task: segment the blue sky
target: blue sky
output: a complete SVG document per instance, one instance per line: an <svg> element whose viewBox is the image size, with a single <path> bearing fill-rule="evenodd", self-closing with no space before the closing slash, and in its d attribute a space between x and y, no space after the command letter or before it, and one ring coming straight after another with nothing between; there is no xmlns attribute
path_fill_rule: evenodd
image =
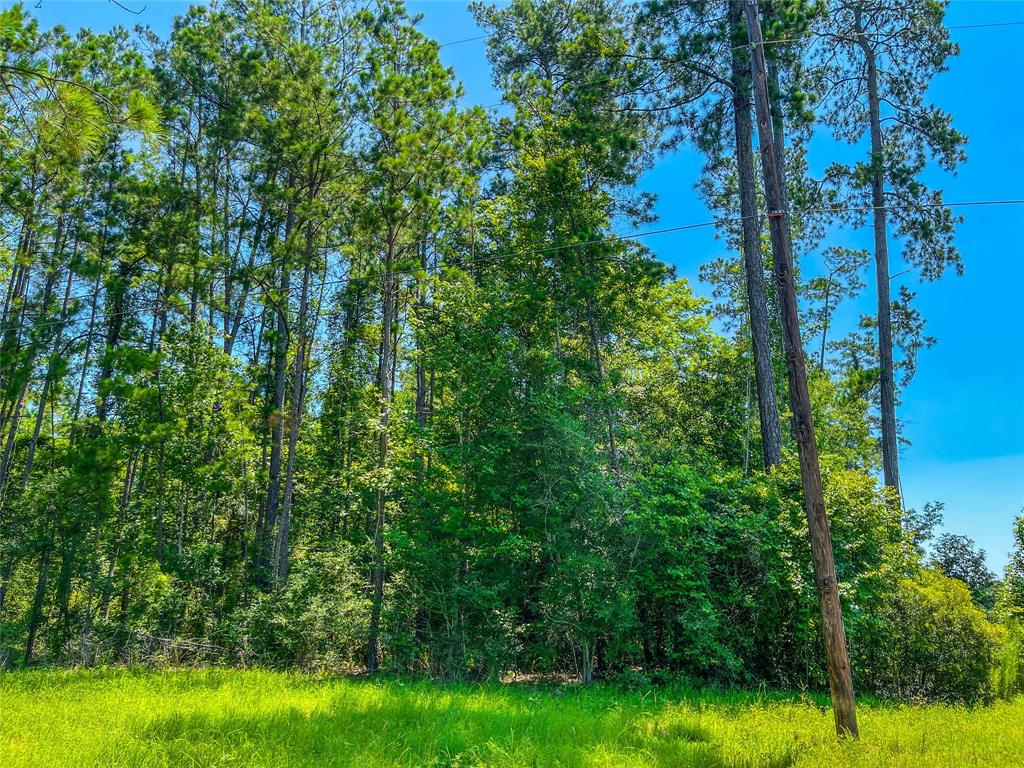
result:
<svg viewBox="0 0 1024 768"><path fill-rule="evenodd" d="M901 283L918 292L918 305L938 343L920 354L917 376L904 392L899 416L910 445L902 447L902 479L907 506L920 508L927 501L944 501L947 530L968 535L987 551L990 566L1000 572L1006 561L1012 520L1024 504L1024 205L965 208L956 239L967 269L963 278L951 274L936 283L919 283L912 273L893 279L893 294ZM956 127L968 136L968 161L955 177L929 170L927 183L944 189L947 202L1024 198L1024 89L1013 76L1024 64L1024 25L951 30L962 51L930 88L929 99L954 115ZM128 9L145 9L136 17L106 0L41 0L33 10L43 26L106 28L141 23L166 34L172 18L189 4L171 0L120 0ZM658 195L659 227L707 221L709 214L693 187L703 162L694 150L685 147L660 161L643 179L644 188ZM694 282L699 293L708 291L697 279L698 266L725 253L711 229L697 229L647 238L647 246ZM492 104L499 100L491 82L482 39L445 46L440 54L464 83L467 103ZM481 34L462 1L410 2L410 8L424 13L423 31L441 42L460 41ZM952 26L1024 21L1024 1L952 0L946 22ZM811 145L811 170L819 171L835 157L850 157L850 148L839 147L824 130ZM870 231L834 231L825 244L869 247ZM873 285L859 301L844 310L846 323L873 311ZM898 241L893 243L892 275L902 271Z"/></svg>

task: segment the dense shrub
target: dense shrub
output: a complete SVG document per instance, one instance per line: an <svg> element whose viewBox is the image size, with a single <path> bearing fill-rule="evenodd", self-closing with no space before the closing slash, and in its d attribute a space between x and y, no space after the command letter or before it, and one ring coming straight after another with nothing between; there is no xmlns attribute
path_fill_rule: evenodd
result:
<svg viewBox="0 0 1024 768"><path fill-rule="evenodd" d="M958 580L951 579L934 570L925 569L916 578L903 580L884 608L883 617L890 633L889 641L878 646L879 663L874 669L879 678L871 682L880 694L901 698L973 703L991 698L993 676L999 648L1000 628L988 621L985 614L972 600L968 587Z"/></svg>
<svg viewBox="0 0 1024 768"><path fill-rule="evenodd" d="M354 566L347 548L339 547L337 552L317 552L298 558L284 590L262 596L250 605L235 612L219 634L238 656L247 662L277 666L292 665L312 670L343 670L359 662L360 639L365 636L369 615L368 602L363 597L365 580Z"/></svg>

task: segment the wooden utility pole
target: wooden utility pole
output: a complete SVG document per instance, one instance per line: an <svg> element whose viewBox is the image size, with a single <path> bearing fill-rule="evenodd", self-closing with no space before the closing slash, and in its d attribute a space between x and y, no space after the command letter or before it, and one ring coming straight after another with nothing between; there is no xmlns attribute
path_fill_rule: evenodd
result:
<svg viewBox="0 0 1024 768"><path fill-rule="evenodd" d="M783 332L787 340L786 352L790 402L799 454L806 515L825 641L829 679L836 729L839 736L858 737L853 687L830 534L825 510L818 454L809 395L793 273L792 245L789 234L781 164L774 141L762 37L756 0L746 0L746 17L752 56L753 84L759 143L774 260L774 273L781 305Z"/></svg>

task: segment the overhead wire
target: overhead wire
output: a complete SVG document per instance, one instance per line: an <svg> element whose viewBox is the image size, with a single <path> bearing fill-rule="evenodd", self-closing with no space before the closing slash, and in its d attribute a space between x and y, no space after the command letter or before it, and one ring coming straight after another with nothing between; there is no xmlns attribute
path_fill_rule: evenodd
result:
<svg viewBox="0 0 1024 768"><path fill-rule="evenodd" d="M600 237L585 240L505 253L496 253L481 257L474 257L461 264L449 264L442 262L433 267L420 267L388 270L374 270L354 276L349 272L344 277L322 282L317 288L324 288L350 284L356 280L365 282L388 275L395 276L407 276L446 269L471 270L480 265L498 263L508 260L610 243L636 240L641 238L709 227L741 223L747 218L759 218L782 214L782 212L762 211L749 217L740 216L720 217L710 220ZM938 208L980 207L1024 204L1024 198L1016 199L962 201L922 204L905 204L877 206L831 206L810 208L784 212L788 215L804 215L822 213L866 213L878 208L886 210L924 210ZM18 326L0 327L0 334L70 323L65 319L34 323L28 329ZM172 309L183 306L181 300L160 302L156 300L149 305L151 309ZM138 306L117 312L104 312L99 319L104 320L138 313ZM92 300L95 296L91 294L71 296L69 301Z"/></svg>

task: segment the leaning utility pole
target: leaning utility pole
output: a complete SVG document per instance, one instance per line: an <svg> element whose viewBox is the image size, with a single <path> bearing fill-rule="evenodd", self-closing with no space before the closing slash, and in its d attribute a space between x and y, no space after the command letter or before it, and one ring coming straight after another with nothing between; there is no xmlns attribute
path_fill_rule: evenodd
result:
<svg viewBox="0 0 1024 768"><path fill-rule="evenodd" d="M836 729L839 736L859 737L853 688L830 534L825 509L818 454L807 382L804 354L800 334L798 308L793 275L792 245L789 234L781 164L774 142L763 43L756 0L747 0L746 17L752 56L753 84L759 143L774 260L774 273L782 310L782 324L785 337L790 402L800 462L805 508L826 647L828 671Z"/></svg>

